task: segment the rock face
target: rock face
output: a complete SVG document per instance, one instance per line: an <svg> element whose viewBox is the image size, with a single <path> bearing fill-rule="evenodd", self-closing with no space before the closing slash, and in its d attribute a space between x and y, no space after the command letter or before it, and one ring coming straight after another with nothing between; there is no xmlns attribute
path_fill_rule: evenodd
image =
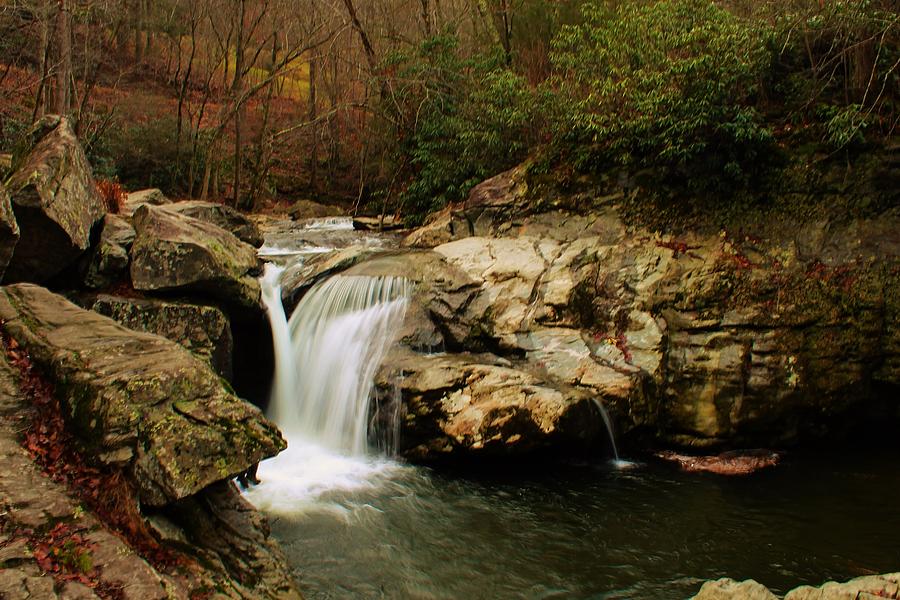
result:
<svg viewBox="0 0 900 600"><path fill-rule="evenodd" d="M128 273L129 259L129 251L135 238L135 231L127 220L117 215L107 213L104 217L99 241L90 254L84 278L85 287L96 289L106 287L123 278Z"/></svg>
<svg viewBox="0 0 900 600"><path fill-rule="evenodd" d="M658 443L697 448L775 447L814 439L860 422L864 412L886 419L900 419L900 336L897 325L900 300L900 213L896 208L871 219L821 220L798 231L774 219L757 224L765 238L714 231L674 237L625 225L616 206L622 194L601 195L582 188L566 195L532 189L519 168L476 187L464 205L449 208L406 239L406 246L430 246L433 250L359 260L350 271L412 276L418 288L402 339L414 350L433 345L451 352L489 353L512 362L510 368L540 378L544 387L573 389L600 401L613 415L619 433ZM462 379L441 393L444 400L467 387ZM465 286L443 286L448 267ZM416 274L411 262L432 264ZM433 268L435 255L444 270ZM433 413L442 424L448 417ZM424 427L425 419L409 418Z"/></svg>
<svg viewBox="0 0 900 600"><path fill-rule="evenodd" d="M12 208L9 195L1 180L0 183L0 280L2 280L7 266L13 254L16 245L20 236L20 232Z"/></svg>
<svg viewBox="0 0 900 600"><path fill-rule="evenodd" d="M157 336L132 331L103 316L82 309L38 286L24 284L5 287L0 295L0 314L4 331L29 351L33 359L49 373L56 383L71 427L87 453L101 462L123 468L133 480L144 505L159 506L191 496L214 482L228 479L286 447L278 431L253 407L223 388L221 381L205 363L173 342Z"/></svg>
<svg viewBox="0 0 900 600"><path fill-rule="evenodd" d="M259 307L260 289L255 277L258 273L258 262L254 248L242 242L229 232L209 223L158 207L143 205L137 209L133 217L136 236L131 252L131 277L135 289L149 292L162 291L199 292L238 307L254 309Z"/></svg>
<svg viewBox="0 0 900 600"><path fill-rule="evenodd" d="M7 283L23 281L45 282L75 262L90 245L92 229L106 212L96 188L89 164L68 120L60 117L48 116L39 122L32 133L33 147L14 164L14 171L7 182L12 205L21 233L3 279Z"/></svg>
<svg viewBox="0 0 900 600"><path fill-rule="evenodd" d="M229 320L223 312L216 307L184 303L169 302L152 299L126 298L100 294L91 307L93 311L110 318L130 329L159 335L177 343L209 363L215 372L229 381L232 377L232 356L233 344Z"/></svg>
<svg viewBox="0 0 900 600"><path fill-rule="evenodd" d="M803 586L791 590L784 596L784 600L875 600L881 598L900 598L900 573L859 577L844 583L829 582L819 587ZM778 600L778 596L772 593L764 586L752 580L738 582L728 578L706 582L692 600Z"/></svg>
<svg viewBox="0 0 900 600"><path fill-rule="evenodd" d="M255 247L261 247L264 240L256 224L236 210L232 208L218 203L201 201L182 201L165 205L167 210L216 225L227 231L229 231L242 241Z"/></svg>

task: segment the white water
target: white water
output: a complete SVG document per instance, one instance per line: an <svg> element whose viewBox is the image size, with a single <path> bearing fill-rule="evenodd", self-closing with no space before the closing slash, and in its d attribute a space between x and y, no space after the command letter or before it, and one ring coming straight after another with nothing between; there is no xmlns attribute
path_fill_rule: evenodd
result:
<svg viewBox="0 0 900 600"><path fill-rule="evenodd" d="M349 509L345 505L328 501L326 495L375 487L401 468L396 462L367 455L367 423L374 376L403 321L410 291L408 280L394 277L335 276L316 286L305 295L289 321L286 317L281 302L280 278L283 268L268 264L261 280L263 295L273 333L275 352L276 374L269 416L280 427L288 442L288 449L276 457L261 464L258 474L263 483L248 492L248 499L261 509L279 513L322 511L344 515Z"/></svg>

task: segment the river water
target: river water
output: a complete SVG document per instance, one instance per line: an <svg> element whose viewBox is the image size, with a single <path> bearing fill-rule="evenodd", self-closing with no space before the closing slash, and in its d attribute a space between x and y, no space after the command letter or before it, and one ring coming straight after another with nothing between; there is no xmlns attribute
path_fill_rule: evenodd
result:
<svg viewBox="0 0 900 600"><path fill-rule="evenodd" d="M853 452L822 451L789 454L778 467L740 478L683 473L671 465L640 458L632 468L623 469L604 455L567 462L524 461L519 466L450 472L411 466L383 457L350 451L311 435L289 433L289 450L259 466L262 484L247 492L248 499L270 516L273 535L281 542L308 599L408 599L599 598L677 599L692 596L706 578L754 578L780 593L797 585L900 569L900 451L895 447ZM343 220L308 227L286 226L269 234L263 253L280 261L294 260L357 240ZM391 246L392 239L370 234L363 243Z"/></svg>

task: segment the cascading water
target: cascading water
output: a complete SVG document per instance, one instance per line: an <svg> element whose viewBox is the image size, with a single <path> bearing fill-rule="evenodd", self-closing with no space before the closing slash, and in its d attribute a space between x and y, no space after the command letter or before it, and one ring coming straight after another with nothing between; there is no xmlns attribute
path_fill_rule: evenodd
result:
<svg viewBox="0 0 900 600"><path fill-rule="evenodd" d="M411 290L408 280L396 277L335 276L317 285L307 293L288 320L282 308L280 278L284 268L268 264L261 280L262 294L273 332L276 374L269 416L280 427L288 442L288 450L260 465L261 485L248 491L248 498L259 507L270 511L294 514L310 510L346 512L345 506L323 501L322 497L336 491L369 488L400 467L397 463L374 456L366 456L369 404L375 374L402 324Z"/></svg>
<svg viewBox="0 0 900 600"><path fill-rule="evenodd" d="M409 285L406 279L391 276L375 277L338 275L319 284L304 296L288 323L290 346L276 349L284 354L277 360L275 393L270 411L273 419L290 438L297 435L333 450L358 455L365 453L369 400L374 376L402 323L409 295ZM276 347L282 336L276 335Z"/></svg>

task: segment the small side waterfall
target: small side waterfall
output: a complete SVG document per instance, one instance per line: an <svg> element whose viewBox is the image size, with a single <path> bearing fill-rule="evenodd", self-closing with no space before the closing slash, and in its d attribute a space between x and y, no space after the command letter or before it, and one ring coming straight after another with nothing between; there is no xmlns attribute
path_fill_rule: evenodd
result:
<svg viewBox="0 0 900 600"><path fill-rule="evenodd" d="M336 275L317 285L306 294L287 322L281 305L278 267L268 266L262 282L276 349L276 378L270 415L289 439L298 437L331 450L358 456L365 453L369 402L374 376L403 321L410 293L410 283L404 278L388 276L373 277Z"/></svg>

